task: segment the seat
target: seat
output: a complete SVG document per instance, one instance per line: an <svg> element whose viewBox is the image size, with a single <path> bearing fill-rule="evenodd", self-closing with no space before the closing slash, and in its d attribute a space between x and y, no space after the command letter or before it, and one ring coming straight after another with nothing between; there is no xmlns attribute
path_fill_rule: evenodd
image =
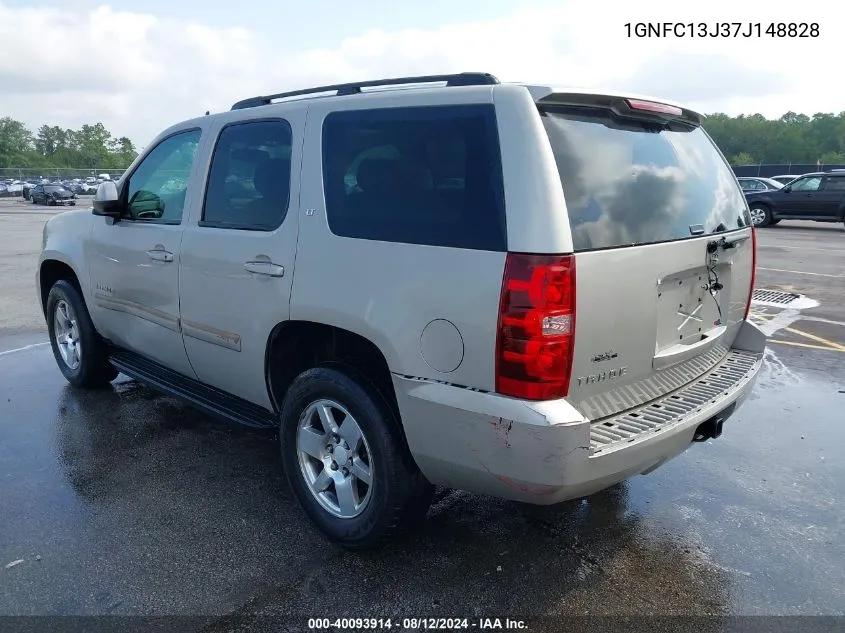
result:
<svg viewBox="0 0 845 633"><path fill-rule="evenodd" d="M263 228L276 228L284 216L289 202L291 162L289 159L267 159L256 166L253 178L253 185L260 197L247 204L241 211L237 219L238 224Z"/></svg>

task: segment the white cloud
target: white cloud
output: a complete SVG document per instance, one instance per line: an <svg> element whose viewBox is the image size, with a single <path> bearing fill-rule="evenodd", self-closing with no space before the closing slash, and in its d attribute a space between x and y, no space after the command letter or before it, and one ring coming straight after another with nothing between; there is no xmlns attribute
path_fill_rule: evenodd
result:
<svg viewBox="0 0 845 633"><path fill-rule="evenodd" d="M491 71L502 79L575 85L619 87L681 101L704 111L759 112L775 117L789 110L808 112L841 110L841 91L817 59L836 59L844 30L831 19L819 24L819 38L627 38L625 22L747 22L797 20L793 2L742 3L713 0L704 6L658 0L648 5L623 1L563 0L553 7L533 8L527 5L499 18L424 29L354 33L331 48L294 51L284 49L283 27L273 23L264 30L228 29L112 9L105 5L86 11L49 7L9 7L0 0L0 110L35 127L45 122L70 127L100 120L117 135L128 135L141 145L165 126L184 118L227 108L235 101L246 96L331 82L388 76L471 70ZM51 41L37 35L46 31L61 34Z"/></svg>

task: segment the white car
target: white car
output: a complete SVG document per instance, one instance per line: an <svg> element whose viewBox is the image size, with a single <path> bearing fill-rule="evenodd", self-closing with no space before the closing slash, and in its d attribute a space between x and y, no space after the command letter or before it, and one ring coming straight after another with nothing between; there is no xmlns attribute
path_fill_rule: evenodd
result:
<svg viewBox="0 0 845 633"><path fill-rule="evenodd" d="M787 175L777 175L768 178L771 180L773 180L785 185L801 176L801 174L795 175L785 174Z"/></svg>

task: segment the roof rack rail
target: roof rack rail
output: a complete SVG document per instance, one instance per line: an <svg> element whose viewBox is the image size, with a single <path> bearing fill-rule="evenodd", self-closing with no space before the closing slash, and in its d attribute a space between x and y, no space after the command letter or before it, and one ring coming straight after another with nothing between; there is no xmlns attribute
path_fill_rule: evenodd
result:
<svg viewBox="0 0 845 633"><path fill-rule="evenodd" d="M493 74L476 72L464 72L465 73L394 78L324 86L279 93L270 95L253 97L236 102L230 110L235 110L261 106L271 104L273 100L291 97L328 92L335 92L337 96L356 94L361 93L361 88L426 83L440 83L444 82L449 86L497 85L501 82Z"/></svg>

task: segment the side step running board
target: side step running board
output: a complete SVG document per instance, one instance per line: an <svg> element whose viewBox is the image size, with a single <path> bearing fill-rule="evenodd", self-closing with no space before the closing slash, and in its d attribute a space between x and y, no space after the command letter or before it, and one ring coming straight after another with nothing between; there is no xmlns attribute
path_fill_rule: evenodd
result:
<svg viewBox="0 0 845 633"><path fill-rule="evenodd" d="M181 399L205 412L223 420L254 428L269 429L278 427L278 420L273 413L252 403L186 377L134 353L122 349L112 348L109 359L112 365L122 373L168 395Z"/></svg>

